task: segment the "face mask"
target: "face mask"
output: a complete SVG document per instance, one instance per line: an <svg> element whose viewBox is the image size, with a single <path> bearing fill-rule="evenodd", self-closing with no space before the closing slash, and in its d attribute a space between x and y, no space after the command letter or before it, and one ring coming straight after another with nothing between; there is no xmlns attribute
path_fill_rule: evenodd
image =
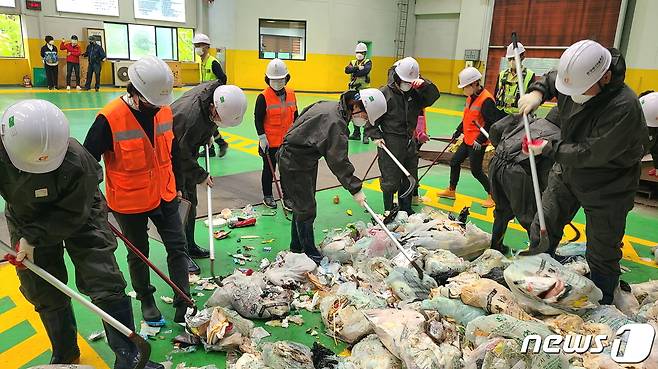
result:
<svg viewBox="0 0 658 369"><path fill-rule="evenodd" d="M574 102L581 105L585 103L595 96L589 95L574 95L570 97Z"/></svg>
<svg viewBox="0 0 658 369"><path fill-rule="evenodd" d="M286 83L285 79L281 79L279 80L270 80L270 86L273 90L278 91L279 91L285 88Z"/></svg>
<svg viewBox="0 0 658 369"><path fill-rule="evenodd" d="M198 47L195 48L195 52L198 56L202 56L204 54L203 49L204 48Z"/></svg>
<svg viewBox="0 0 658 369"><path fill-rule="evenodd" d="M52 46L53 44L54 46L54 41L52 40L47 43Z"/></svg>
<svg viewBox="0 0 658 369"><path fill-rule="evenodd" d="M358 127L362 127L366 125L368 121L364 118L359 116L353 116L352 119L353 124Z"/></svg>
<svg viewBox="0 0 658 369"><path fill-rule="evenodd" d="M366 56L360 53L357 53L356 55L356 59L360 61L364 59L365 57Z"/></svg>
<svg viewBox="0 0 658 369"><path fill-rule="evenodd" d="M77 45L77 40L71 40L71 44L73 45Z"/></svg>
<svg viewBox="0 0 658 369"><path fill-rule="evenodd" d="M412 88L411 83L407 82L400 82L399 86L400 90L404 92L408 92Z"/></svg>

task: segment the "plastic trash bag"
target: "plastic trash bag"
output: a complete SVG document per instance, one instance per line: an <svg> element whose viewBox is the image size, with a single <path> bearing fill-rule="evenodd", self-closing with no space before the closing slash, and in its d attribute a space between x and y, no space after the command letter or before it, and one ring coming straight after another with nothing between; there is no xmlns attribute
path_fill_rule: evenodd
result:
<svg viewBox="0 0 658 369"><path fill-rule="evenodd" d="M265 364L262 359L260 355L251 354L249 353L245 353L240 357L232 367L232 369L270 369Z"/></svg>
<svg viewBox="0 0 658 369"><path fill-rule="evenodd" d="M477 318L469 323L466 328L465 338L467 342L475 347L477 347L487 342L494 337L501 337L515 340L520 347L524 339L528 335L538 335L544 338L548 335L554 334L544 324L534 321L522 321L505 314L495 314L488 316ZM526 355L530 358L532 364L531 369L567 369L569 365L567 358L562 354L548 354L541 352L536 354L530 353Z"/></svg>
<svg viewBox="0 0 658 369"><path fill-rule="evenodd" d="M446 284L437 288L435 291L432 291L432 297L437 296L441 296L453 299L459 299L461 295L462 289L463 287L468 285L473 282L482 279L479 275L473 272L464 272L454 277L449 278Z"/></svg>
<svg viewBox="0 0 658 369"><path fill-rule="evenodd" d="M331 238L327 237L320 245L320 252L332 262L338 262L342 264L350 261L350 256L347 251L347 248L354 245L354 241L351 237L347 236L345 237L335 238Z"/></svg>
<svg viewBox="0 0 658 369"><path fill-rule="evenodd" d="M264 343L262 356L264 364L271 369L314 369L311 350L306 346L295 342L287 341L280 341L272 343Z"/></svg>
<svg viewBox="0 0 658 369"><path fill-rule="evenodd" d="M532 320L532 318L518 305L514 296L508 289L496 282L489 279L478 279L462 287L460 298L466 304L481 308L492 314L505 314L521 320Z"/></svg>
<svg viewBox="0 0 658 369"><path fill-rule="evenodd" d="M513 262L507 258L500 252L496 250L492 249L486 249L481 255L470 263L469 271L474 272L481 276L485 275L491 272L492 268L499 268L503 270L507 268Z"/></svg>
<svg viewBox="0 0 658 369"><path fill-rule="evenodd" d="M336 369L402 369L402 364L381 342L377 335L371 334L361 340L352 348L350 356L340 361Z"/></svg>
<svg viewBox="0 0 658 369"><path fill-rule="evenodd" d="M278 255L276 259L268 268L265 272L266 278L273 284L279 286L286 286L302 282L307 279L306 274L312 272L316 269L316 265L314 261L310 259L307 255L302 253L283 252Z"/></svg>
<svg viewBox="0 0 658 369"><path fill-rule="evenodd" d="M464 304L461 300L448 298L440 296L436 296L429 300L422 301L421 305L421 309L426 310L430 310L439 312L442 315L450 318L456 321L460 324L464 326L474 319L478 317L487 315L487 312L480 308L471 306Z"/></svg>
<svg viewBox="0 0 658 369"><path fill-rule="evenodd" d="M429 297L430 289L437 288L437 282L424 272L422 281L416 270L407 268L395 267L386 279L386 282L389 287L398 298L403 301L410 301L423 300Z"/></svg>
<svg viewBox="0 0 658 369"><path fill-rule="evenodd" d="M651 280L641 283L635 284L631 284L631 290L637 299L640 304L644 304L646 299L651 296L658 296L658 280ZM652 300L654 301L657 299L655 298Z"/></svg>
<svg viewBox="0 0 658 369"><path fill-rule="evenodd" d="M636 320L640 322L645 323L651 321L658 323L658 301L654 301L653 303L649 303L641 306L636 316Z"/></svg>
<svg viewBox="0 0 658 369"><path fill-rule="evenodd" d="M400 343L402 338L412 334L417 334L424 331L425 325L425 319L423 315L417 311L411 310L376 309L365 311L364 314L384 346L397 358L401 358L401 350Z"/></svg>
<svg viewBox="0 0 658 369"><path fill-rule="evenodd" d="M419 248L418 251L423 257L424 265L424 270L440 284L445 284L448 278L455 276L468 268L469 264L468 262L449 251L440 249L439 250L431 251L425 249Z"/></svg>
<svg viewBox="0 0 658 369"><path fill-rule="evenodd" d="M265 280L265 276L261 273L257 272L248 277L239 271L235 271L234 274L224 279L222 283L222 287L217 288L206 303L207 307L219 306L233 309L243 317L253 319L268 319L274 317L281 317L287 315L290 310L290 305L292 301L292 291L276 286L268 285Z"/></svg>
<svg viewBox="0 0 658 369"><path fill-rule="evenodd" d="M634 316L638 313L640 309L640 305L636 297L632 294L630 286L624 281L620 281L620 283L617 287L614 292L614 296L613 303L621 312L630 317Z"/></svg>
<svg viewBox="0 0 658 369"><path fill-rule="evenodd" d="M340 285L336 291L322 299L320 303L320 310L323 322L327 331L332 333L336 337L348 343L354 343L373 331L368 321L363 314L364 310L386 307L386 301L382 299L357 288L355 282L349 282Z"/></svg>
<svg viewBox="0 0 658 369"><path fill-rule="evenodd" d="M465 360L464 369L496 369L500 368L529 369L532 367L532 359L527 355L521 353L521 346L515 339L506 339L499 337L495 337L481 344L471 352Z"/></svg>
<svg viewBox="0 0 658 369"><path fill-rule="evenodd" d="M602 297L602 293L591 280L580 275L567 268L546 254L541 254L533 256L524 257L517 260L505 270L504 275L510 289L521 305L531 310L547 315L556 315L566 312L576 312L597 307Z"/></svg>
<svg viewBox="0 0 658 369"><path fill-rule="evenodd" d="M235 350L247 340L253 330L254 324L250 321L241 317L237 312L219 307L212 307L201 310L194 316L190 315L186 316L186 324L191 333L200 337L206 351L228 351Z"/></svg>

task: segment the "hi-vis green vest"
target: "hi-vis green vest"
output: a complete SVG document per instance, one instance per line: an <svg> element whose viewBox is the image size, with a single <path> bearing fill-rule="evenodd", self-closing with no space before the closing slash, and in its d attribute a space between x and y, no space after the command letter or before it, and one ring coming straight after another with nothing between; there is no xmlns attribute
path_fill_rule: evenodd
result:
<svg viewBox="0 0 658 369"><path fill-rule="evenodd" d="M518 100L520 96L518 89L518 81L516 73L511 73L511 69L507 69L499 75L498 88L496 95L496 104L499 109L504 111L509 114L514 114L518 113ZM524 82L524 89L526 92L534 76L534 72L524 67L522 71Z"/></svg>
<svg viewBox="0 0 658 369"><path fill-rule="evenodd" d="M349 89L357 89L357 90L369 88L370 86L370 78L369 74L362 77L356 77L352 76L349 85ZM364 58L361 62L355 59L351 60L350 65L358 67L359 66L365 66L371 60Z"/></svg>
<svg viewBox="0 0 658 369"><path fill-rule="evenodd" d="M214 61L217 61L217 59L211 55L208 55L205 64L202 60L200 69L201 75L201 82L205 82L215 80L217 79L216 75L213 73L212 69L212 65Z"/></svg>

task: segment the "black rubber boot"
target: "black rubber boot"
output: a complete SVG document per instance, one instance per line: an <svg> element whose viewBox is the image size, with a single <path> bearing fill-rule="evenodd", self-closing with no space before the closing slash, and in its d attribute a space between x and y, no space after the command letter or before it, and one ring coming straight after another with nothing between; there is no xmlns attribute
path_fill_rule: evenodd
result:
<svg viewBox="0 0 658 369"><path fill-rule="evenodd" d="M209 251L205 249L201 248L196 244L191 244L193 245L188 245L187 250L187 254L188 254L190 258L196 259L200 259L209 258Z"/></svg>
<svg viewBox="0 0 658 369"><path fill-rule="evenodd" d="M297 227L299 238L300 243L302 246L305 254L317 264L319 265L323 257L322 255L315 245L313 225L313 220L308 220L310 221L297 222Z"/></svg>
<svg viewBox="0 0 658 369"><path fill-rule="evenodd" d="M175 308L174 322L177 323L185 323L185 317L187 310L187 306L185 305L180 305Z"/></svg>
<svg viewBox="0 0 658 369"><path fill-rule="evenodd" d="M164 319L159 309L158 308L153 295L149 295L140 298L141 304L141 309L143 318L147 325L152 326L164 326Z"/></svg>
<svg viewBox="0 0 658 369"><path fill-rule="evenodd" d="M80 351L77 342L77 333L76 322L70 302L67 306L61 309L51 312L43 312L39 314L48 336L51 343L52 353L50 364L75 364L79 363L80 355Z"/></svg>
<svg viewBox="0 0 658 369"><path fill-rule="evenodd" d="M267 207L271 209L275 209L277 208L277 204L274 199L273 196L265 196L263 200L263 204Z"/></svg>
<svg viewBox="0 0 658 369"><path fill-rule="evenodd" d="M619 284L619 275L614 275L606 274L598 272L591 270L590 274L590 278L595 285L602 291L603 297L599 303L603 305L612 305L613 303L615 290Z"/></svg>
<svg viewBox="0 0 658 369"><path fill-rule="evenodd" d="M223 141L223 142L218 144L219 148L219 153L218 157L221 158L225 156L227 152L229 145L227 142ZM211 151L211 153L213 152L215 151Z"/></svg>
<svg viewBox="0 0 658 369"><path fill-rule="evenodd" d="M291 223L291 236L290 251L294 253L303 253L303 248L300 242L297 226L296 216L293 213L293 215Z"/></svg>
<svg viewBox="0 0 658 369"><path fill-rule="evenodd" d="M383 199L384 209L385 211L389 211L393 210L394 206L394 193L384 192L383 193Z"/></svg>
<svg viewBox="0 0 658 369"><path fill-rule="evenodd" d="M198 264L188 255L187 257L188 271L189 274L193 274L197 275L200 274L201 270Z"/></svg>
<svg viewBox="0 0 658 369"><path fill-rule="evenodd" d="M398 199L400 204L400 209L401 211L405 211L409 216L415 214L415 213L412 208L412 200L411 196L406 196L408 197L403 197Z"/></svg>
<svg viewBox="0 0 658 369"><path fill-rule="evenodd" d="M108 343L110 347L116 355L114 369L133 369L138 361L140 357L135 345L124 335L108 324L103 322ZM99 305L99 307L127 327L134 331L134 323L131 305L128 297L127 297L111 303L106 303ZM146 364L145 369L164 369L163 365L150 361Z"/></svg>

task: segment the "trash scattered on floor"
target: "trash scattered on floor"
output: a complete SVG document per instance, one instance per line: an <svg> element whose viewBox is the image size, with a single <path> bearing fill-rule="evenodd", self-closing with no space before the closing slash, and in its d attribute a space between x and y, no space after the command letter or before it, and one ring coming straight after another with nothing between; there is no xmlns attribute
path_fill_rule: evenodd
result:
<svg viewBox="0 0 658 369"><path fill-rule="evenodd" d="M351 209L347 209L349 210L346 210L346 214L349 216L352 216L353 215L353 211Z"/></svg>
<svg viewBox="0 0 658 369"><path fill-rule="evenodd" d="M173 304L173 298L166 296L160 296L161 301L162 301L167 304Z"/></svg>
<svg viewBox="0 0 658 369"><path fill-rule="evenodd" d="M585 276L588 272L584 244L571 243L558 248L559 262L546 255L511 258L489 248L491 236L467 220L467 209L456 216L428 209L410 216L403 212L389 215L387 227L422 271L421 275L379 227L359 221L344 227L325 229L319 248L324 257L319 266L303 253L279 252L273 260L257 259L253 244L226 251L237 264L251 262L250 267L239 267L218 286L208 278L191 277L190 282L199 291L212 284L214 290L204 309L193 316L186 316L186 324L192 334L176 336L174 353L187 353L200 344L207 351L226 351L230 369L428 369L447 368L487 369L502 368L525 369L603 369L608 367L612 342L607 341L602 355L522 353L521 346L527 334L535 334L543 338L552 334L613 335L622 325L637 322L658 325L658 281L629 285L622 282L616 292L614 306L600 306L601 291ZM290 341L270 342L268 328L304 330L306 339L316 340L323 334L351 345L351 350L338 356L316 343L312 348ZM324 326L312 326L299 314L303 310L320 314ZM228 213L231 220L250 212L254 218L253 208ZM246 235L236 241L257 239L262 236ZM270 244L274 240L263 238L261 245ZM270 252L271 246L264 246L261 251ZM256 327L253 320L266 327ZM627 336L620 337L625 345Z"/></svg>
<svg viewBox="0 0 658 369"><path fill-rule="evenodd" d="M161 329L161 327L154 327L150 326L145 322L141 322L141 325L139 335L145 338L146 339L150 337L154 337L157 336Z"/></svg>
<svg viewBox="0 0 658 369"><path fill-rule="evenodd" d="M254 217L249 218L235 217L236 218L231 218L228 223L229 228L242 228L246 227L255 226L257 221Z"/></svg>
<svg viewBox="0 0 658 369"><path fill-rule="evenodd" d="M103 339L105 336L105 331L101 330L102 331L96 331L92 333L88 336L88 340L92 342L94 342Z"/></svg>
<svg viewBox="0 0 658 369"><path fill-rule="evenodd" d="M127 297L128 296L131 298L136 299L137 295L138 294L134 291L131 291L127 293Z"/></svg>
<svg viewBox="0 0 658 369"><path fill-rule="evenodd" d="M226 231L222 230L223 231L214 231L213 233L213 237L218 240L221 240L227 238L231 232L231 230Z"/></svg>

